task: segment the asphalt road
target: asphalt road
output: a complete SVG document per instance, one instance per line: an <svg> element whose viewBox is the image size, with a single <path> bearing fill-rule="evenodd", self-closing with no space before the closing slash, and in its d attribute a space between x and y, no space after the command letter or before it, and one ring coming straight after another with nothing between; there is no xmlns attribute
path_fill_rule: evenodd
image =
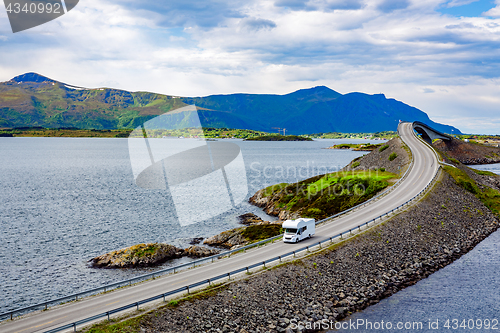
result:
<svg viewBox="0 0 500 333"><path fill-rule="evenodd" d="M439 166L438 161L433 151L414 136L411 123L402 123L399 128L401 137L411 150L414 158L414 164L407 177L399 186L381 198L331 222L318 226L314 238L295 244L278 242L202 266L159 278L130 287L121 289L105 294L91 297L30 315L26 317L11 321L5 321L0 324L0 332L42 332L102 313L144 299L213 277L269 259L319 241L356 227L398 207L419 193L432 180Z"/></svg>

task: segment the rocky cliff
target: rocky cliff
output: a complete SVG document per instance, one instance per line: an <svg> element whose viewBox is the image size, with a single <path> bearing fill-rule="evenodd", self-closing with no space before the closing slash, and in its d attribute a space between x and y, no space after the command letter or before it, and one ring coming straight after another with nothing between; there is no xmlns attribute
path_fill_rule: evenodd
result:
<svg viewBox="0 0 500 333"><path fill-rule="evenodd" d="M469 143L454 139L450 140L452 141L436 140L433 144L433 146L440 150L445 156L459 161L464 164L469 165L500 163L500 148L482 145L477 143Z"/></svg>

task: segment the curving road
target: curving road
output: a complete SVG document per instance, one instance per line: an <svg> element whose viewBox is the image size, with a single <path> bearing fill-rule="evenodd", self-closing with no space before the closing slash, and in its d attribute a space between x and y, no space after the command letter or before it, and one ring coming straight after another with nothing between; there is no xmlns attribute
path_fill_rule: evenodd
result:
<svg viewBox="0 0 500 333"><path fill-rule="evenodd" d="M413 155L414 163L405 180L396 188L380 199L364 206L349 214L317 227L315 237L296 244L278 242L206 265L191 269L126 288L53 308L48 311L35 313L20 319L12 321L5 321L0 324L0 332L42 332L105 312L119 307L191 284L266 260L291 251L295 248L300 248L346 231L396 208L418 194L433 178L439 167L437 158L433 151L415 136L411 123L401 123L398 128L401 137L411 150Z"/></svg>

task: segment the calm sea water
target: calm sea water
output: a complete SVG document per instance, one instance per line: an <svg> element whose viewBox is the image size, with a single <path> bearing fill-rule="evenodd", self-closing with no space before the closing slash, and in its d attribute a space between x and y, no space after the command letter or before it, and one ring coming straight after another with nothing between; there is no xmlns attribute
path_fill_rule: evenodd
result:
<svg viewBox="0 0 500 333"><path fill-rule="evenodd" d="M145 190L135 185L128 153L127 139L29 138L0 138L0 282L0 312L4 312L99 286L144 273L141 269L119 270L102 270L89 268L87 262L90 258L117 249L144 242L163 242L183 247L194 237L207 237L237 226L237 216L250 211L266 219L273 219L245 201L232 210L209 220L181 227L174 217L172 200L164 190ZM244 158L249 188L247 198L263 187L280 182L293 182L330 171L335 171L349 163L354 158L364 154L359 152L322 149L341 142L361 142L354 140L319 140L312 142L246 142L239 140L229 140L240 146ZM207 190L207 196L217 206L217 198L212 198ZM171 265L167 263L158 269Z"/></svg>
<svg viewBox="0 0 500 333"><path fill-rule="evenodd" d="M500 326L500 230L491 235L468 253L453 263L414 285L403 290L373 306L351 316L344 323L351 328L339 331L370 332L392 331L419 332L500 332ZM500 174L500 164L473 166L481 170L485 170ZM422 323L422 329L418 329L413 323ZM387 328L388 321L392 326L392 330ZM382 329L382 321L385 321L385 329ZM396 328L399 322L402 329Z"/></svg>

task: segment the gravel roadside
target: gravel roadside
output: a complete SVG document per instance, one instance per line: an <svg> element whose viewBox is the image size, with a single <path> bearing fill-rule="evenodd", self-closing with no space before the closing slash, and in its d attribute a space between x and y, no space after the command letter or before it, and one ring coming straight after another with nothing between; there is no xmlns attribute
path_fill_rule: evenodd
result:
<svg viewBox="0 0 500 333"><path fill-rule="evenodd" d="M451 177L443 172L440 180L429 194L420 202L388 221L354 238L321 253L250 276L246 279L233 282L213 295L180 303L175 307L165 307L154 311L143 318L140 325L142 332L310 332L320 331L326 323L341 320L351 313L365 308L428 276L437 270L449 264L467 252L499 227L499 219L473 195L457 185ZM486 180L485 176L474 175L469 171L478 183Z"/></svg>

